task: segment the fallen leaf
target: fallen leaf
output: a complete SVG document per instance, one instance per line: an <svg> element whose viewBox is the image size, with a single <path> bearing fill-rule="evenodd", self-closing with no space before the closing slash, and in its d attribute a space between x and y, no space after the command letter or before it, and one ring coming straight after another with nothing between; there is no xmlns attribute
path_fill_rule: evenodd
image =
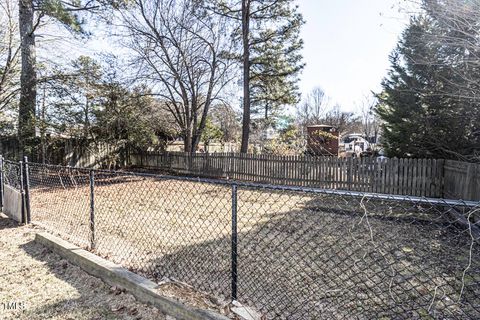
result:
<svg viewBox="0 0 480 320"><path fill-rule="evenodd" d="M128 312L128 314L133 316L138 314L138 312L137 308L133 307L131 307Z"/></svg>
<svg viewBox="0 0 480 320"><path fill-rule="evenodd" d="M410 253L414 251L413 248L405 247L404 248L403 246L402 251L406 253Z"/></svg>
<svg viewBox="0 0 480 320"><path fill-rule="evenodd" d="M121 306L117 307L113 307L111 310L111 311L116 312L122 311L125 310L125 306Z"/></svg>

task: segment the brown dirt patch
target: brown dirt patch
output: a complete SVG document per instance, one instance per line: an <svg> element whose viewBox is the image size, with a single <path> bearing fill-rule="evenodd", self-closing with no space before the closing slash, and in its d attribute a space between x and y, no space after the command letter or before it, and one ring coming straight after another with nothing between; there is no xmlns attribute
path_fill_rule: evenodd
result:
<svg viewBox="0 0 480 320"><path fill-rule="evenodd" d="M156 308L137 302L133 296L120 290L114 290L97 278L89 275L85 272L39 244L33 241L35 230L29 227L18 225L0 214L0 319L60 319L65 320L72 319L165 319L164 315Z"/></svg>
<svg viewBox="0 0 480 320"><path fill-rule="evenodd" d="M361 319L381 318L385 319L476 318L480 317L479 296L480 251L478 242L472 244L467 230L449 220L444 207L370 198L364 200L357 197L268 190L260 188L238 187L238 293L240 302L254 307L273 319L344 319L354 315ZM199 291L214 294L221 304L230 297L231 186L151 177L137 177L119 173L97 173L95 189L96 253L158 282L166 278L191 285ZM46 184L37 177L32 186L32 218L45 225L50 232L58 232L77 244L88 246L89 232L89 197L88 180L81 176L70 176L62 182L49 176ZM470 252L472 259L468 269Z"/></svg>

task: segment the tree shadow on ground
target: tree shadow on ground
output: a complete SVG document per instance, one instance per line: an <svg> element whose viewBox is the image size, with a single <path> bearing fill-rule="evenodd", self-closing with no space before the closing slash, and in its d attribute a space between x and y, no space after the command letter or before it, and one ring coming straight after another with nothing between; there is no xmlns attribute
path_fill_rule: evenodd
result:
<svg viewBox="0 0 480 320"><path fill-rule="evenodd" d="M1 213L0 216L0 230L7 229L16 228L20 226L22 225L12 219L8 218L4 213Z"/></svg>
<svg viewBox="0 0 480 320"><path fill-rule="evenodd" d="M162 319L163 315L156 309L152 307L147 307L136 302L133 296L118 290L113 290L100 279L88 275L82 270L40 244L32 240L20 246L23 251L34 259L41 262L42 267L46 266L46 272L34 268L25 275L24 281L34 286L35 290L39 290L38 295L45 301L39 301L40 307L29 308L27 300L27 307L20 316L25 319L47 319L51 318L68 319L135 319L147 313L151 314L150 319ZM45 279L47 275L49 279Z"/></svg>
<svg viewBox="0 0 480 320"><path fill-rule="evenodd" d="M262 311L270 319L341 319L355 317L362 319L383 318L387 319L398 318L419 319L427 317L444 318L480 318L478 302L480 295L480 247L478 242L473 243L464 229L443 219L440 210L425 214L425 208L412 206L408 212L386 213L379 209L385 206L385 202L371 203L367 206L347 204L342 208L342 201L334 201L336 207L329 207L328 202L314 198L298 204L295 210L285 212L275 211L265 212L260 216L254 207L239 206L238 218L238 300ZM154 276L159 280L167 278L187 283L198 289L225 297L229 297L231 276L230 236L178 248L169 254L152 254L147 267L131 265L132 269ZM461 291L461 303L457 303ZM365 215L364 208L370 212Z"/></svg>

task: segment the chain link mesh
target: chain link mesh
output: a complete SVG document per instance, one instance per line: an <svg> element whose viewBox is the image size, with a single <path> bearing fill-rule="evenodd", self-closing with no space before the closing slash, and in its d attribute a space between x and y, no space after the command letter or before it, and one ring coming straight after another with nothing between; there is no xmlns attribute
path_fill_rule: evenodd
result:
<svg viewBox="0 0 480 320"><path fill-rule="evenodd" d="M32 221L41 226L86 249L90 244L90 221L89 217L90 211L90 197L89 170L69 167L62 167L58 166L29 163L30 204L32 216Z"/></svg>
<svg viewBox="0 0 480 320"><path fill-rule="evenodd" d="M200 290L219 294L225 297L229 295L230 253L230 244L228 239L230 232L230 198L228 186L189 181L182 181L146 175L142 176L129 174L106 172L95 172L95 201L96 249L99 254L110 258L114 261L144 275L152 277L157 281L174 280L189 283ZM198 243L215 243L204 247L196 247Z"/></svg>
<svg viewBox="0 0 480 320"><path fill-rule="evenodd" d="M238 300L243 304L252 307L269 319L429 319L480 319L480 203L326 190L319 190L238 183L237 200ZM196 290L209 293L219 298L230 299L232 275L232 182L105 171L94 171L95 253L159 282L167 279L186 283ZM92 236L89 228L90 206L89 170L30 164L32 220L80 245L87 246Z"/></svg>
<svg viewBox="0 0 480 320"><path fill-rule="evenodd" d="M3 160L3 177L5 185L7 185L15 189L20 190L21 190L21 166L19 162L12 161L8 160Z"/></svg>
<svg viewBox="0 0 480 320"><path fill-rule="evenodd" d="M246 186L239 189L239 241L239 297L248 305L253 305L274 319L350 319L354 315L360 319L388 319L397 318L420 319L431 317L442 319L480 318L480 257L478 235L470 235L470 227L477 228L480 213L473 218L479 206L472 207L461 201L450 203L440 201L435 203L408 197L380 197L372 194L340 193L323 194L284 190L278 191ZM471 225L459 222L470 213Z"/></svg>

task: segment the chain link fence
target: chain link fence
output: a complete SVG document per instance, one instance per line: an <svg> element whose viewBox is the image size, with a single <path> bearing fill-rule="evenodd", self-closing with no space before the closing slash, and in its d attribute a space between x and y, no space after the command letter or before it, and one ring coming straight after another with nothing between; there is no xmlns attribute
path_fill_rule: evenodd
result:
<svg viewBox="0 0 480 320"><path fill-rule="evenodd" d="M51 165L41 165L30 163L28 164L29 174L30 209L33 215L31 220L48 230L54 231L67 240L86 248L89 244L90 234L90 189L89 170L69 167L63 167Z"/></svg>
<svg viewBox="0 0 480 320"><path fill-rule="evenodd" d="M22 188L22 177L21 164L22 163L13 161L7 160L2 160L3 168L3 180L4 184L9 186L17 190L21 190Z"/></svg>
<svg viewBox="0 0 480 320"><path fill-rule="evenodd" d="M208 293L220 301L236 300L256 310L267 319L431 319L480 319L480 203L402 196L242 183L226 181L83 169L28 163L31 221L77 244L158 282L173 281L188 284L191 290Z"/></svg>

